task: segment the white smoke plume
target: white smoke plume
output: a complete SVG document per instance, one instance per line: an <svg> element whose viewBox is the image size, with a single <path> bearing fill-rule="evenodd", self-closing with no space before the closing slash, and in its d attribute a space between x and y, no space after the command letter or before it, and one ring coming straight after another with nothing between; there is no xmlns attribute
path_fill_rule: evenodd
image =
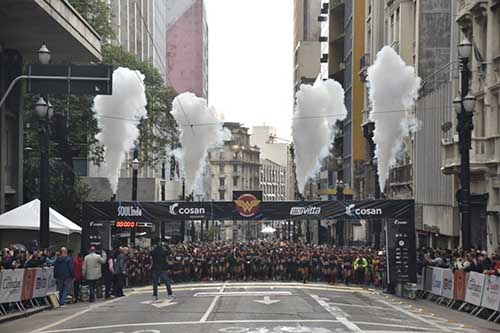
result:
<svg viewBox="0 0 500 333"><path fill-rule="evenodd" d="M93 108L95 112L100 132L96 135L96 139L104 146L104 165L101 170L108 179L110 183L113 193L116 193L119 178L122 165L126 155L134 146L135 142L139 136L139 130L137 127L141 118L147 115L146 107L147 103L144 84L144 75L138 71L134 71L127 68L119 67L113 73L113 94L108 96L106 95L99 95L94 98L94 103Z"/></svg>
<svg viewBox="0 0 500 333"><path fill-rule="evenodd" d="M224 132L222 128L223 124L213 107L209 107L206 100L196 96L192 93L187 92L179 95L174 99L171 113L175 119L179 128L180 136L181 150L174 152L175 156L179 159L181 169L185 178L186 184L186 194L195 191L195 194L203 194L203 173L206 163L207 152L209 148L223 143L224 136Z"/></svg>
<svg viewBox="0 0 500 333"><path fill-rule="evenodd" d="M370 119L375 122L374 141L376 145L375 155L378 161L378 170L380 189L384 191L390 168L394 165L397 153L401 146L403 138L421 127L421 123L411 115L410 111L418 97L418 92L422 80L416 75L414 67L406 65L399 55L389 46L385 46L378 52L374 64L368 68L369 97L372 108Z"/></svg>
<svg viewBox="0 0 500 333"><path fill-rule="evenodd" d="M304 84L301 85L300 89L296 94L296 108L293 119L292 128L293 141L296 154L296 172L299 191L302 192L308 179L312 177L319 171L321 162L329 153L329 148L333 141L334 137L334 125L338 120L342 120L347 116L347 112L344 102L344 91L341 85L337 82L331 79L323 81L319 76L313 86Z"/></svg>

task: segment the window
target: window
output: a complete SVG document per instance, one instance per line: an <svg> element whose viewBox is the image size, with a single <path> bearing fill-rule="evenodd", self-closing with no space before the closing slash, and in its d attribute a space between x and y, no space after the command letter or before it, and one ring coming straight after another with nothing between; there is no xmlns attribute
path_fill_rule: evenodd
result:
<svg viewBox="0 0 500 333"><path fill-rule="evenodd" d="M236 173L238 172L238 165L233 165L233 172Z"/></svg>
<svg viewBox="0 0 500 333"><path fill-rule="evenodd" d="M219 190L219 200L225 200L225 191L223 190Z"/></svg>
<svg viewBox="0 0 500 333"><path fill-rule="evenodd" d="M224 173L224 166L225 165L221 164L219 166L219 171L220 173Z"/></svg>
<svg viewBox="0 0 500 333"><path fill-rule="evenodd" d="M233 179L233 186L237 187L238 185L238 178L239 178L238 176L234 176Z"/></svg>
<svg viewBox="0 0 500 333"><path fill-rule="evenodd" d="M225 184L225 178L224 177L220 177L219 180L219 184L220 186L224 186Z"/></svg>

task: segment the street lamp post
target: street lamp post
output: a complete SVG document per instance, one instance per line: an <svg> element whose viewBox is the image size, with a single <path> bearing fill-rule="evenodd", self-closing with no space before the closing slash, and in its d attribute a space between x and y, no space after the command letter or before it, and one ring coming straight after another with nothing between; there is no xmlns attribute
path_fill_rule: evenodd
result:
<svg viewBox="0 0 500 333"><path fill-rule="evenodd" d="M461 157L460 174L460 190L458 194L459 205L461 213L462 249L467 250L471 249L471 223L470 200L470 162L469 151L471 148L471 135L473 128L473 113L476 99L469 91L469 77L471 73L468 67L468 63L472 52L472 43L466 39L458 45L458 50L461 70L460 95L453 102L455 110L457 114L457 130L459 137L459 149Z"/></svg>
<svg viewBox="0 0 500 333"><path fill-rule="evenodd" d="M344 221L342 220L337 220L336 227L336 242L338 247L342 247L344 244ZM337 180L336 184L337 200L338 201L343 201L344 199L344 190L345 186L342 180Z"/></svg>
<svg viewBox="0 0 500 333"><path fill-rule="evenodd" d="M40 218L40 247L43 249L50 247L50 233L49 210L49 121L53 113L52 106L41 97L40 97L35 105L34 110L39 119L40 147Z"/></svg>
<svg viewBox="0 0 500 333"><path fill-rule="evenodd" d="M138 152L137 148L135 148L133 153L132 170L133 168L132 181L132 201L137 201L137 193L138 171L140 164L139 160L138 159ZM131 245L135 247L136 230L135 226L131 228Z"/></svg>

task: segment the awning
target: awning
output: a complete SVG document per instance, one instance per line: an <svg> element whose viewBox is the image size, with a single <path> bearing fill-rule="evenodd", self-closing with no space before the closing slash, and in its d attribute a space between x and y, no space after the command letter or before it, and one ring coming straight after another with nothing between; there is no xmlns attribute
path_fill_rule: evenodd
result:
<svg viewBox="0 0 500 333"><path fill-rule="evenodd" d="M38 199L32 201L0 215L0 229L23 230L39 230L40 202ZM72 233L81 233L82 228L50 207L49 214L50 231L53 232L68 235Z"/></svg>

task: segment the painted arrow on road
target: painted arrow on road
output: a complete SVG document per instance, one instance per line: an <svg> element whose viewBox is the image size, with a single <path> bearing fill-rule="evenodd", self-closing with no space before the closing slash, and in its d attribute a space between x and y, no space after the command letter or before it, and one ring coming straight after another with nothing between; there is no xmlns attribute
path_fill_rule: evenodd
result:
<svg viewBox="0 0 500 333"><path fill-rule="evenodd" d="M253 301L259 303L263 304L268 305L280 302L280 300L272 300L271 301L270 296L264 296L264 299L262 300L255 300Z"/></svg>
<svg viewBox="0 0 500 333"><path fill-rule="evenodd" d="M171 302L171 300L160 301L156 300L147 300L149 301L144 301L140 303L142 304L146 304L151 305L157 308L161 308L166 307L172 305L179 304L176 302Z"/></svg>

